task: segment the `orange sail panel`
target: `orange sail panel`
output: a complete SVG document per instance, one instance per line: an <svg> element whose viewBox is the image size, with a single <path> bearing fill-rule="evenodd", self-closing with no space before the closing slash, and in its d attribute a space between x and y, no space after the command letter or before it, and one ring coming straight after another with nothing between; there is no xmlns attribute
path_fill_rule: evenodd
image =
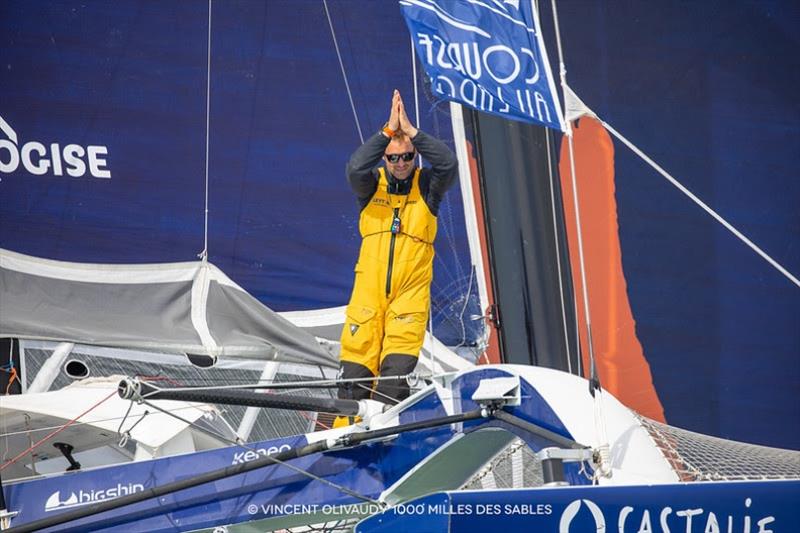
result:
<svg viewBox="0 0 800 533"><path fill-rule="evenodd" d="M486 226L484 215L483 201L480 193L479 172L473 144L469 141L465 141L467 145L467 152L469 159L469 171L472 184L474 206L476 217L476 223L479 236L480 248L484 274L488 277L490 271L488 241ZM487 347L477 362L479 364L498 364L502 362L500 354L498 334L494 325L489 319L484 319L486 323L486 328L488 332ZM491 308L495 302L493 286L490 279L485 280L488 297L488 307L482 310L485 316L489 315Z"/></svg>
<svg viewBox="0 0 800 533"><path fill-rule="evenodd" d="M583 117L574 127L574 154L588 294L592 327L594 353L601 385L632 409L655 420L664 421L664 412L653 383L649 365L635 331L635 323L628 298L622 263L615 196L614 148L610 136L598 121ZM566 136L562 142L559 166L562 186L571 265L577 301L578 319L584 368L588 369L588 349L574 206L568 142Z"/></svg>

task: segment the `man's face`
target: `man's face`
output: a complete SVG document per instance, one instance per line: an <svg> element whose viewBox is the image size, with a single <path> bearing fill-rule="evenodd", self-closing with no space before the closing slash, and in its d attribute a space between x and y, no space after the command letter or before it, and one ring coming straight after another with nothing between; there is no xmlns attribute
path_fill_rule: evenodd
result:
<svg viewBox="0 0 800 533"><path fill-rule="evenodd" d="M407 138L402 140L392 140L386 148L384 158L388 170L396 179L403 180L407 179L411 174L414 168L414 160L415 150L411 142ZM396 162L391 162L392 156L405 156L403 157L396 157ZM410 159L407 162L404 158Z"/></svg>

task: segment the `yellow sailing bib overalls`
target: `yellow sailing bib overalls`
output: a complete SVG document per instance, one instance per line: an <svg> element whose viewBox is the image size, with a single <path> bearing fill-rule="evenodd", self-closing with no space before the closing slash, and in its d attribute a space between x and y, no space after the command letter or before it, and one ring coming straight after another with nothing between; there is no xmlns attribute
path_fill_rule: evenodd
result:
<svg viewBox="0 0 800 533"><path fill-rule="evenodd" d="M362 365L376 376L385 357L390 354L403 354L418 357L423 342L430 305L430 285L432 280L434 251L433 244L437 229L437 219L431 212L420 192L419 181L420 169L415 170L408 195L389 194L385 168L381 168L378 186L368 205L361 211L359 227L362 240L358 261L355 268L355 281L341 338L341 360Z"/></svg>

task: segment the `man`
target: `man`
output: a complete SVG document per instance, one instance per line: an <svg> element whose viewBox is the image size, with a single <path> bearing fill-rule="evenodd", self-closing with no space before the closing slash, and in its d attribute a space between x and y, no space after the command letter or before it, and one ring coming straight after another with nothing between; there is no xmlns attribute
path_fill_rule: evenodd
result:
<svg viewBox="0 0 800 533"><path fill-rule="evenodd" d="M406 380L379 380L373 391L370 378L408 375L414 370L424 338L430 305L430 296L438 209L444 193L454 182L457 171L457 159L444 143L418 130L409 122L399 91L394 90L389 119L382 130L374 135L355 151L347 166L347 178L360 204L360 229L362 243L355 271L355 280L341 339L339 397L354 399L370 398L387 403L405 399L410 393ZM418 168L414 162L418 152L432 168ZM385 166L375 168L382 158Z"/></svg>

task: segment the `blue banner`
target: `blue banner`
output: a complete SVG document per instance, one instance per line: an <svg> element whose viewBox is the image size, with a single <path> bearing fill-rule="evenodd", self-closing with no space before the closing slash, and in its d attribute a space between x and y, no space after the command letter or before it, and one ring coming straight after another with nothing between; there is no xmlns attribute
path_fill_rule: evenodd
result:
<svg viewBox="0 0 800 533"><path fill-rule="evenodd" d="M503 2L465 2L458 0L401 0L400 4L418 55L431 81L432 90L443 97L501 117L539 124L563 131L564 124L545 51L537 16L528 0L511 0Z"/></svg>

